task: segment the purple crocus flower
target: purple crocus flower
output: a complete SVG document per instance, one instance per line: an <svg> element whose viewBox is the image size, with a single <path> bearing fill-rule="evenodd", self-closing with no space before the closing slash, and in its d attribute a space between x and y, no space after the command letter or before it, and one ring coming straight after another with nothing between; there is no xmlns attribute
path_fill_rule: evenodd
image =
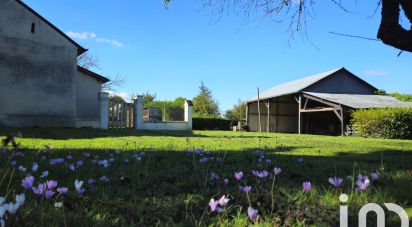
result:
<svg viewBox="0 0 412 227"><path fill-rule="evenodd" d="M33 193L37 195L41 195L45 193L43 192L45 192L47 187L46 184L42 183L41 184L40 183L36 189L36 187L32 187L32 189Z"/></svg>
<svg viewBox="0 0 412 227"><path fill-rule="evenodd" d="M49 164L52 166L56 165L57 164L64 163L64 159L62 158L58 158L50 160Z"/></svg>
<svg viewBox="0 0 412 227"><path fill-rule="evenodd" d="M60 194L62 195L67 193L68 192L68 188L67 187L63 187L61 188L57 188L56 191Z"/></svg>
<svg viewBox="0 0 412 227"><path fill-rule="evenodd" d="M78 190L76 191L81 195L83 195L86 191L86 189L82 188L81 188Z"/></svg>
<svg viewBox="0 0 412 227"><path fill-rule="evenodd" d="M218 200L219 205L223 207L225 207L228 203L230 199L224 195Z"/></svg>
<svg viewBox="0 0 412 227"><path fill-rule="evenodd" d="M224 185L228 185L229 183L229 179L227 178L225 178L223 182L224 182Z"/></svg>
<svg viewBox="0 0 412 227"><path fill-rule="evenodd" d="M279 175L282 171L283 170L279 167L275 167L273 171L275 175Z"/></svg>
<svg viewBox="0 0 412 227"><path fill-rule="evenodd" d="M343 182L343 179L342 178L334 177L332 178L330 178L328 179L329 183L335 187L340 187Z"/></svg>
<svg viewBox="0 0 412 227"><path fill-rule="evenodd" d="M58 181L51 180L46 182L47 188L47 189L52 190L56 187L58 183L56 182Z"/></svg>
<svg viewBox="0 0 412 227"><path fill-rule="evenodd" d="M84 164L84 162L80 160L78 160L77 163L77 168L82 167Z"/></svg>
<svg viewBox="0 0 412 227"><path fill-rule="evenodd" d="M16 167L17 162L14 160L10 162L10 165L14 167L15 165Z"/></svg>
<svg viewBox="0 0 412 227"><path fill-rule="evenodd" d="M211 172L211 176L210 179L213 180L218 180L219 178L219 177L215 172Z"/></svg>
<svg viewBox="0 0 412 227"><path fill-rule="evenodd" d="M264 155L264 152L260 150L256 150L255 153L256 155L260 156Z"/></svg>
<svg viewBox="0 0 412 227"><path fill-rule="evenodd" d="M299 158L298 157L297 162L300 164L304 163L304 158Z"/></svg>
<svg viewBox="0 0 412 227"><path fill-rule="evenodd" d="M379 174L376 172L372 172L371 174L371 178L372 182L380 180L379 179Z"/></svg>
<svg viewBox="0 0 412 227"><path fill-rule="evenodd" d="M100 181L104 182L108 182L109 180L110 179L106 176L102 176L101 178L100 176Z"/></svg>
<svg viewBox="0 0 412 227"><path fill-rule="evenodd" d="M45 193L45 197L48 199L52 197L52 196L56 193L51 190L46 190Z"/></svg>
<svg viewBox="0 0 412 227"><path fill-rule="evenodd" d="M243 178L244 174L243 176L243 172L239 171L241 172L235 172L234 175L235 179L239 181Z"/></svg>
<svg viewBox="0 0 412 227"><path fill-rule="evenodd" d="M206 157L202 158L199 160L200 165L201 164L205 164L208 160L208 158Z"/></svg>
<svg viewBox="0 0 412 227"><path fill-rule="evenodd" d="M33 187L34 177L30 175L28 176L23 179L21 184L24 189L31 189Z"/></svg>
<svg viewBox="0 0 412 227"><path fill-rule="evenodd" d="M73 156L71 155L69 155L65 158L68 160L72 160L73 158Z"/></svg>
<svg viewBox="0 0 412 227"><path fill-rule="evenodd" d="M369 176L365 176L359 175L357 179L356 184L357 188L356 191L362 191L366 190L369 186L370 185L370 181L368 177Z"/></svg>
<svg viewBox="0 0 412 227"><path fill-rule="evenodd" d="M255 221L257 219L258 211L257 209L253 209L252 207L248 207L247 214L248 212L248 216L251 221Z"/></svg>
<svg viewBox="0 0 412 227"><path fill-rule="evenodd" d="M251 192L251 188L252 190L251 186L247 186L243 187L240 187L241 190L247 193Z"/></svg>
<svg viewBox="0 0 412 227"><path fill-rule="evenodd" d="M93 179L88 179L87 184L88 182L88 185L94 184L95 182L95 180Z"/></svg>
<svg viewBox="0 0 412 227"><path fill-rule="evenodd" d="M303 191L305 192L309 192L312 188L312 186L310 182L304 182L303 185Z"/></svg>
<svg viewBox="0 0 412 227"><path fill-rule="evenodd" d="M210 204L208 204L211 210L211 212L215 212L217 208L217 206L219 203L219 201L215 200L212 198L209 203Z"/></svg>
<svg viewBox="0 0 412 227"><path fill-rule="evenodd" d="M264 178L268 176L268 172L265 170L260 172L258 171L253 170L252 173L253 175L259 178Z"/></svg>

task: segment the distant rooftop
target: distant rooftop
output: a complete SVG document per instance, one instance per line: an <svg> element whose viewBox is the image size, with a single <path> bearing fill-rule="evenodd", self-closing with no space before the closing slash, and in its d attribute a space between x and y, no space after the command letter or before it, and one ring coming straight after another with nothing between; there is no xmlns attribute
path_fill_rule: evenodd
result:
<svg viewBox="0 0 412 227"><path fill-rule="evenodd" d="M338 104L341 104L353 108L357 109L376 108L402 107L412 107L412 102L406 102L396 99L395 97L379 95L373 95L351 94L338 94L324 93L306 92L302 92L305 94Z"/></svg>
<svg viewBox="0 0 412 227"><path fill-rule="evenodd" d="M286 95L291 94L297 93L319 81L341 70L346 70L346 69L342 67L342 68L335 69L325 72L300 79L282 84L278 85L267 90L261 93L260 94L260 99L267 99ZM248 100L248 102L258 101L257 100L258 98L256 94L256 96Z"/></svg>

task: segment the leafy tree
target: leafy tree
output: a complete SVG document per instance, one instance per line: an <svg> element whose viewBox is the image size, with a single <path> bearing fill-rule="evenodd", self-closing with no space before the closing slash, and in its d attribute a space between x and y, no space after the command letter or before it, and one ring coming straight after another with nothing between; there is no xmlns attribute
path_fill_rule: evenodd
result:
<svg viewBox="0 0 412 227"><path fill-rule="evenodd" d="M394 93L390 93L390 95L402 101L412 102L412 94L404 94L396 92L392 92Z"/></svg>
<svg viewBox="0 0 412 227"><path fill-rule="evenodd" d="M110 96L109 99L110 102L121 103L126 103L126 101L121 97L117 95L112 95L114 96Z"/></svg>
<svg viewBox="0 0 412 227"><path fill-rule="evenodd" d="M193 111L195 116L205 117L209 117L218 116L219 114L219 109L217 101L213 99L212 93L205 85L202 80L200 87L199 86L199 90L200 90L198 95L193 99Z"/></svg>
<svg viewBox="0 0 412 227"><path fill-rule="evenodd" d="M231 120L245 120L246 118L246 109L247 103L240 100L237 101L239 102L235 105L234 105L232 109L226 111L225 116L227 118Z"/></svg>
<svg viewBox="0 0 412 227"><path fill-rule="evenodd" d="M378 90L374 92L376 95L388 95L388 94L385 90L381 89Z"/></svg>
<svg viewBox="0 0 412 227"><path fill-rule="evenodd" d="M155 101L156 100L156 96L155 92L154 94L149 93L149 91L147 91L144 95L143 93L144 103L150 103Z"/></svg>
<svg viewBox="0 0 412 227"><path fill-rule="evenodd" d="M184 104L186 99L182 97L178 97L173 101L159 101L145 102L145 107L148 108L157 108L161 110L164 120L181 121L185 120L184 119Z"/></svg>
<svg viewBox="0 0 412 227"><path fill-rule="evenodd" d="M376 93L375 94L379 95L383 95L390 96L397 98L399 100L408 102L412 102L412 94L404 94L397 92L388 93L384 90L378 90L374 92Z"/></svg>
<svg viewBox="0 0 412 227"><path fill-rule="evenodd" d="M255 14L259 14L264 18L277 16L282 18L272 18L276 21L285 21L284 18L288 18L289 23L289 31L292 37L295 31L305 32L307 23L307 18L313 17L316 6L315 2L320 2L321 0L237 0L202 0L205 6L209 6L213 8L213 12L220 14L224 13L226 9L233 9L238 11L247 18ZM378 0L370 1L372 10L375 9L375 13L381 8L381 22L377 32L377 38L381 40L384 44L391 46L404 51L412 52L412 27L404 28L400 23L402 9L409 23L412 23L412 0ZM345 7L341 0L328 0L344 11L349 12ZM164 0L166 5L172 0Z"/></svg>

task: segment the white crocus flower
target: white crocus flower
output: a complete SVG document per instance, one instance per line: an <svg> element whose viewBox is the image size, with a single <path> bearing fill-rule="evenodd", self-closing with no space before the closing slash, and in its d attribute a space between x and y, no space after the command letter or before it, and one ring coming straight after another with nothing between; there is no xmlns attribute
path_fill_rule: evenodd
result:
<svg viewBox="0 0 412 227"><path fill-rule="evenodd" d="M25 200L25 194L24 193L16 195L16 204L20 204L20 205L24 204Z"/></svg>
<svg viewBox="0 0 412 227"><path fill-rule="evenodd" d="M33 172L37 172L39 166L38 165L36 162L33 162L32 166L32 170Z"/></svg>
<svg viewBox="0 0 412 227"><path fill-rule="evenodd" d="M84 182L83 181L75 180L75 183L74 183L76 191L79 191L81 188Z"/></svg>

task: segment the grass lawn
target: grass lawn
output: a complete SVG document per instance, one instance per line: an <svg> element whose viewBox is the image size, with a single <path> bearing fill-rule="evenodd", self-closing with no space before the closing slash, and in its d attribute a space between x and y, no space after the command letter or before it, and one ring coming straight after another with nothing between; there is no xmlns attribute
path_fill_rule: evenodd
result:
<svg viewBox="0 0 412 227"><path fill-rule="evenodd" d="M412 207L412 141L305 135L209 131L179 132L157 132L118 130L66 129L21 129L21 130L0 130L0 140L12 132L20 134L16 139L20 147L16 150L9 146L0 153L0 196L5 196L5 203L14 202L15 195L25 193L25 203L13 214L7 211L3 218L7 225L18 226L142 226L147 225L172 226L225 225L230 226L261 225L301 226L305 225L328 226L339 226L339 194L344 193L349 195L349 219L351 224L357 223L357 213L364 204L371 202L379 203L392 202L405 208ZM22 188L22 180L29 175L34 176L34 188L49 180L57 180L57 187L50 187L48 196L35 190ZM212 213L209 204L211 198L218 199L225 195L229 197L229 203L218 205L219 209ZM365 190L359 191L355 183L358 175L369 176L370 183ZM329 184L328 178L337 176L343 179L342 186L336 188ZM396 215L387 213L387 222L391 225L400 222ZM248 206L258 211L255 221L248 217ZM311 182L311 191L303 192L302 182ZM243 171L244 177L238 181L234 177L234 172ZM379 180L373 182L370 175L373 171L379 173ZM68 193L62 194L55 189L67 186ZM83 181L83 185L76 190L74 180ZM281 173L275 176L274 167L281 167ZM238 188L251 186L250 193ZM254 176L253 170L259 171L260 176ZM38 163L38 169L32 169L34 163Z"/></svg>

